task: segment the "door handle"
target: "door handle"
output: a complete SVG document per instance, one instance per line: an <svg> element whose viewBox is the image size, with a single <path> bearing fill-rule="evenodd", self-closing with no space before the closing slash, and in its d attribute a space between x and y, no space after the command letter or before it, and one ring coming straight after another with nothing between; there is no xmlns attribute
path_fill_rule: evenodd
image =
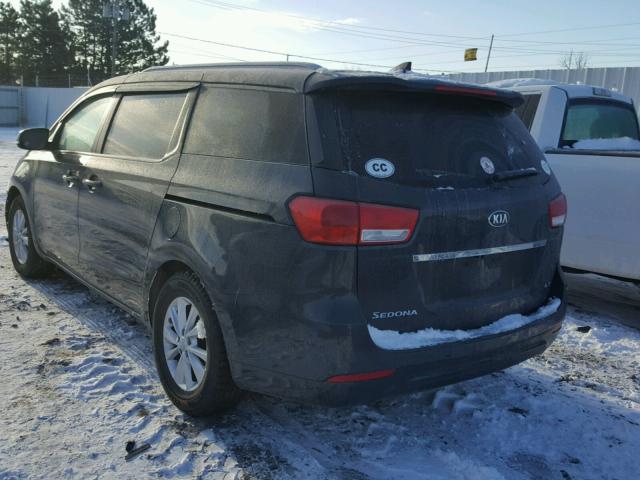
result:
<svg viewBox="0 0 640 480"><path fill-rule="evenodd" d="M79 175L76 173L70 171L62 175L62 177L63 181L69 184L73 184L79 180Z"/></svg>
<svg viewBox="0 0 640 480"><path fill-rule="evenodd" d="M94 179L86 178L82 180L83 185L87 186L91 192L92 191L96 189L95 188L102 186L102 182L100 180L96 179Z"/></svg>

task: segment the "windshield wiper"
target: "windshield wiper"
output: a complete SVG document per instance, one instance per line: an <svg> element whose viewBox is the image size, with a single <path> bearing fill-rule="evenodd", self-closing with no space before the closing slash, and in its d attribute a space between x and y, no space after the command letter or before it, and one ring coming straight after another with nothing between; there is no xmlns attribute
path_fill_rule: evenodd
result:
<svg viewBox="0 0 640 480"><path fill-rule="evenodd" d="M537 169L533 167L511 170L494 173L491 178L495 182L506 181L508 180L525 177L538 175L539 173Z"/></svg>

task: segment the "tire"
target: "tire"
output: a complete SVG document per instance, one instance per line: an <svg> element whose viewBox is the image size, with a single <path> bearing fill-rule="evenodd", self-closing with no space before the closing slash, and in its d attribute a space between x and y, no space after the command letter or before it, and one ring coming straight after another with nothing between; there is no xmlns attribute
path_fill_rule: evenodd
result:
<svg viewBox="0 0 640 480"><path fill-rule="evenodd" d="M198 278L192 272L181 272L170 277L159 291L153 315L153 340L156 365L163 388L176 407L191 416L208 416L225 410L237 404L240 398L240 391L233 381L231 374L222 332L209 297ZM198 315L193 312L194 306Z"/></svg>
<svg viewBox="0 0 640 480"><path fill-rule="evenodd" d="M42 258L36 250L32 233L32 230L26 208L21 197L17 196L12 202L9 208L7 228L11 259L15 269L22 277L29 278L41 278L47 276L53 270L53 266ZM16 231L17 228L21 230L20 232Z"/></svg>

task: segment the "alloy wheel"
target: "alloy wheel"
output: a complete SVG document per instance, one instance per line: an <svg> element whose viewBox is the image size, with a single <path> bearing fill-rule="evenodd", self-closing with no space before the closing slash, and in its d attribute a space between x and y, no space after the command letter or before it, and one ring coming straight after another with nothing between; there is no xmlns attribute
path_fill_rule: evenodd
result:
<svg viewBox="0 0 640 480"><path fill-rule="evenodd" d="M29 235L26 217L21 209L16 210L13 218L12 233L12 240L15 256L18 262L23 265L27 262L29 250Z"/></svg>
<svg viewBox="0 0 640 480"><path fill-rule="evenodd" d="M176 384L184 391L193 391L199 387L204 379L207 366L207 347L205 327L198 310L192 301L185 297L178 297L171 302L165 315L163 330L163 342L165 358L171 375Z"/></svg>

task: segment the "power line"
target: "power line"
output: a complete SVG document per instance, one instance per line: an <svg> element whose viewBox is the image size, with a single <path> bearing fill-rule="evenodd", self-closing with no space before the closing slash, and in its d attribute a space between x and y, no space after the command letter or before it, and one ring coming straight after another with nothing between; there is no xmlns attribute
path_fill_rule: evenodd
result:
<svg viewBox="0 0 640 480"><path fill-rule="evenodd" d="M256 52L282 56L287 57L291 57L310 60L336 63L340 63L359 66L379 68L390 69L394 66L387 65L373 64L344 60L325 58L316 57L296 54L285 52L262 49L227 43L192 37L166 32L157 32L162 35L210 44ZM429 72L429 71L438 72L441 70L429 69L415 69L417 70Z"/></svg>
<svg viewBox="0 0 640 480"><path fill-rule="evenodd" d="M311 23L316 23L362 30L367 30L380 31L394 33L410 34L422 36L429 36L464 39L487 40L490 37L478 37L458 35L442 34L431 34L423 32L416 32L378 27L371 27L360 25L346 24L339 21L334 21L281 12L274 12L254 7L226 2L210 0L190 0L197 3L222 8L226 10L248 10L271 15L275 15L298 19Z"/></svg>
<svg viewBox="0 0 640 480"><path fill-rule="evenodd" d="M314 25L320 29L344 33L349 30L360 30L358 33L382 40L390 40L420 42L417 38L383 35L376 35L362 30L386 32L431 37L451 38L469 40L489 40L491 36L470 36L435 33L417 32L378 27L374 27L359 25L349 25L336 21L326 20L281 12L274 12L254 7L216 0L190 0L200 4L231 11L237 10L252 11L268 15L292 18ZM515 34L496 35L501 41L536 44L567 45L580 45L584 44L591 45L616 46L615 44L601 43L594 41L558 42L531 40L505 39L501 37L510 36L534 34L547 32L522 32ZM633 23L602 25L555 30L546 31L555 32L636 25L640 25L640 21ZM451 43L427 41L423 40L422 43L448 45L456 48L469 43ZM516 49L516 47L499 47L503 49ZM569 53L565 51L548 53ZM623 47L629 44L618 44ZM328 24L332 27L327 28Z"/></svg>
<svg viewBox="0 0 640 480"><path fill-rule="evenodd" d="M380 51L394 50L399 49L403 49L415 47L422 47L423 45L412 44L414 43L408 44L404 43L404 44L391 47L373 48L345 51L343 50L330 52L312 53L312 55L326 55L341 54L362 53L366 53ZM451 51L445 52L440 52L449 54Z"/></svg>
<svg viewBox="0 0 640 480"><path fill-rule="evenodd" d="M296 19L313 28L324 31L389 42L402 42L403 45L373 49L366 49L338 52L340 54L358 53L424 46L439 46L449 49L458 49L469 44L468 40L486 40L490 37L483 37L415 32L385 28L345 24L339 21L324 20L281 12L272 12L253 7L216 0L190 0L196 3L232 12L239 11L254 11L265 15L282 16ZM493 49L499 51L519 53L512 55L498 55L493 58L500 58L541 55L566 55L570 50L560 50L525 48L527 44L550 45L581 45L615 47L615 44L594 41L578 42L550 42L530 40L508 39L500 38L504 36L529 35L596 28L609 28L634 25L640 24L640 22L617 24L573 28L540 32L524 32L516 34L505 34L495 39L497 43L512 42L523 44L520 47L495 45ZM387 65L344 60L337 60L306 55L297 55L289 54L289 56L304 59L342 63L367 67L391 68ZM584 52L596 56L621 56L617 51L637 47L627 44L621 44L624 48L593 50ZM460 39L465 39L465 42L447 42L415 38L416 35L422 37L438 37ZM248 47L244 49L265 53L279 55L288 55L284 53ZM442 55L449 52L428 53L413 55L413 57ZM244 47L220 42L207 41L213 44L238 48ZM401 33L405 35L414 35L414 37L400 36L394 33ZM422 69L426 71L440 71L435 69ZM389 32L395 34L384 33L380 34L375 32ZM458 61L438 63L459 63ZM397 57L386 57L390 60ZM204 39L194 39L200 41Z"/></svg>
<svg viewBox="0 0 640 480"><path fill-rule="evenodd" d="M533 65L528 64L526 65L502 65L491 67L494 69L490 73L498 71L507 71L511 70L524 69L525 71L538 70L568 70L558 65L554 68L548 68L551 66L549 64L545 64ZM640 64L636 65L625 65L623 66L619 65L619 60L615 61L599 62L600 65L616 65L621 68L630 67L640 66ZM460 70L456 72L450 72L453 73L484 73L480 70L476 70L473 69L469 70ZM576 72L576 69L571 70ZM508 68L510 70L503 70ZM501 68L502 70L496 70Z"/></svg>
<svg viewBox="0 0 640 480"><path fill-rule="evenodd" d="M469 40L489 40L491 36L474 36L419 32L361 25L348 25L338 21L334 21L281 12L274 12L254 7L228 2L217 0L191 0L201 4L215 6L228 10L247 10L254 11L271 15L275 15L298 19L309 22L315 22L323 24L328 24L362 30L368 30L402 34L432 37L455 38ZM597 28L599 29L640 25L640 22L633 22L629 23L596 25L552 30L532 32L524 32L508 34L499 34L495 36L503 37L533 35L538 34L585 30ZM548 43L552 44L557 42L550 42L519 40L505 40L504 41L532 43ZM582 42L559 42L568 44L575 43L584 43ZM594 42L584 42L585 43L597 44Z"/></svg>
<svg viewBox="0 0 640 480"><path fill-rule="evenodd" d="M566 45L580 45L609 46L613 47L620 46L626 48L632 48L637 49L640 44L632 44L626 43L622 44L604 43L606 42L622 40L636 40L640 41L640 37L625 37L613 39L603 39L597 42L584 41L570 42L543 42L519 40L495 39L504 42L517 42L537 44L549 44L553 45L557 44ZM422 47L422 45L411 43L402 43L404 44L388 47L371 48L352 50L345 50L317 53L312 53L312 55L329 55L340 54L365 53ZM436 55L451 54L451 50L440 52L427 52L415 54L406 54L413 57L417 56ZM379 57L373 60L394 59L398 57Z"/></svg>
<svg viewBox="0 0 640 480"><path fill-rule="evenodd" d="M163 35L180 39L192 41L255 52L288 57L317 61L347 64L366 67L370 67L388 69L392 68L392 65L387 65L371 63L356 62L342 59L338 59L310 56L279 51L269 50L222 42L181 35L168 32L157 32ZM531 56L535 54L520 54L518 55L506 55L493 57L496 59L501 58ZM242 59L222 55L212 54L211 58L218 57L241 61L247 61ZM444 70L435 68L427 69L416 68L415 71L434 72L441 72ZM527 65L510 67L506 66L499 66L493 68L533 68L534 66ZM441 65L457 63L463 63L460 61L448 61L435 63L434 65ZM472 70L459 71L445 70L451 73L464 73ZM613 55L626 56L634 54L610 54Z"/></svg>
<svg viewBox="0 0 640 480"><path fill-rule="evenodd" d="M554 30L550 30L531 32L526 32L507 34L501 34L501 37L514 36L539 35L537 34L555 33L571 31L587 30L596 28L599 29L606 28L610 28L640 25L640 22L632 22L630 23L598 25L578 27L560 29Z"/></svg>
<svg viewBox="0 0 640 480"><path fill-rule="evenodd" d="M431 45L413 44L400 46L371 49L344 51L345 50L321 53L312 53L312 55L326 55L341 54L358 53L393 50L404 48L423 47L427 47ZM414 53L407 53L402 56L407 57L412 57L410 58L425 56L430 56L449 55L453 53L452 49L445 51L422 51ZM370 60L386 60L397 59L397 56L393 56L381 57L377 57ZM466 46L461 44L455 47L458 52L461 46ZM546 54L550 51L545 51L540 54ZM556 54L553 51L549 54ZM568 51L561 53L570 53Z"/></svg>
<svg viewBox="0 0 640 480"><path fill-rule="evenodd" d="M469 44L466 42L447 42L428 40L421 40L411 37L383 34L379 34L363 31L353 31L353 29L371 29L374 27L363 27L351 25L344 25L334 21L323 21L310 19L306 17L290 14L269 12L251 7L239 6L234 7L238 10L247 10L256 11L268 15L278 15L300 19L315 27L316 29L340 34L385 41L398 41L418 45L437 45L456 49ZM503 50L508 50L528 52L541 52L540 50L525 49L517 47L494 47ZM216 8L222 2L216 2L201 0L192 0L190 1ZM569 53L569 49L565 51L543 51L543 52L561 54ZM470 39L488 40L490 37L466 37ZM432 36L448 36L443 34L424 34ZM465 37L454 36L457 38L463 38ZM224 4L225 6L233 4Z"/></svg>
<svg viewBox="0 0 640 480"><path fill-rule="evenodd" d="M421 47L423 46L413 44L381 48L344 51L339 51L320 53L312 53L312 55L328 55L339 54L362 53L367 53L379 51L385 51ZM628 44L624 44L625 46L620 48L616 48L613 52L609 49L603 50L580 50L593 56L610 55L615 55L621 50L637 50L640 45ZM412 59L422 57L433 57L441 55L449 55L453 52L450 50L445 51L427 51L412 53L405 53L401 57ZM549 55L555 55L559 52L539 51L540 52L510 55L503 55L492 57L495 58L502 58L528 56ZM368 60L375 61L396 60L400 57L397 55L390 56L370 58ZM561 53L570 53L568 51ZM457 62L448 62L452 64ZM503 39L496 39L496 41L501 40ZM493 47L499 49L501 47ZM609 44L602 44L603 46Z"/></svg>
<svg viewBox="0 0 640 480"><path fill-rule="evenodd" d="M633 47L634 52L624 52L594 51L587 51L579 52L587 54L591 57L636 57L640 60L640 54L636 52L637 48ZM507 58L516 58L552 55L547 53L519 53L521 54L503 55L492 56L492 59ZM429 53L421 53L423 54L409 55L403 55L403 58L410 60L414 60L415 58L428 57L432 57L433 55ZM375 58L370 60L375 61L394 60L399 61L399 56L393 57ZM445 64L460 63L464 60L454 60L452 61L439 62L431 63L438 65Z"/></svg>
<svg viewBox="0 0 640 480"><path fill-rule="evenodd" d="M509 39L500 37L500 41L505 42L514 42L535 45L583 45L606 46L628 46L630 43L610 43L610 42L622 40L640 40L640 37L628 37L609 39L603 39L595 41L588 41L583 40L562 42L564 41L550 41Z"/></svg>
<svg viewBox="0 0 640 480"><path fill-rule="evenodd" d="M219 59L230 60L236 62L246 62L248 60L219 54L207 53L201 53L200 51L184 50L174 50L174 52L183 54L188 55L206 58Z"/></svg>

